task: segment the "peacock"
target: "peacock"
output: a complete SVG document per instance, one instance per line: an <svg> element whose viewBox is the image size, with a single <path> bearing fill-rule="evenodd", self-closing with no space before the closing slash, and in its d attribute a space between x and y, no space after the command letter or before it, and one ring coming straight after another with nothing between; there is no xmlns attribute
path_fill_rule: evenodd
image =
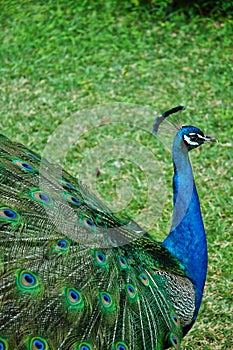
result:
<svg viewBox="0 0 233 350"><path fill-rule="evenodd" d="M132 350L153 349L160 350L168 348L180 349L182 339L195 322L201 304L207 269L207 244L197 191L195 185L188 152L206 142L217 140L204 134L199 128L189 125L178 128L173 144L172 157L174 168L173 186L174 208L170 232L164 242L157 242L134 221L127 217L118 217L82 183L57 166L51 164L23 145L12 142L5 136L0 136L0 307L0 350L12 349L43 350ZM160 124L170 115L185 108L178 106L167 111L155 120L152 133L156 135Z"/></svg>

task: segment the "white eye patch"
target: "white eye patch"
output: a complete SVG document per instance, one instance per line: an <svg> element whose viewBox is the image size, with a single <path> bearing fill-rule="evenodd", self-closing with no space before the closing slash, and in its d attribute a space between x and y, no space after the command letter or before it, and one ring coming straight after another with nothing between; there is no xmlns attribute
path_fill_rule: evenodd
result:
<svg viewBox="0 0 233 350"><path fill-rule="evenodd" d="M199 143L195 141L190 141L192 140L188 137L190 136L184 135L184 140L185 140L187 144L194 146L198 146L199 144ZM189 134L192 136L193 135L197 135L195 134Z"/></svg>

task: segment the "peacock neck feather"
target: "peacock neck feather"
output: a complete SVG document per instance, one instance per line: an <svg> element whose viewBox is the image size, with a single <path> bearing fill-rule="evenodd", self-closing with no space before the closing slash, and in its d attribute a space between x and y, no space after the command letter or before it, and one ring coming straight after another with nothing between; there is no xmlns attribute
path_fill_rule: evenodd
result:
<svg viewBox="0 0 233 350"><path fill-rule="evenodd" d="M181 263L185 269L187 277L190 278L194 285L196 292L196 316L200 306L206 277L207 265L207 246L205 232L201 213L199 200L194 180L191 166L188 154L188 150L184 143L180 134L178 132L173 144L173 155L174 175L173 179L174 201L174 208L171 231L168 236L164 241L163 244Z"/></svg>

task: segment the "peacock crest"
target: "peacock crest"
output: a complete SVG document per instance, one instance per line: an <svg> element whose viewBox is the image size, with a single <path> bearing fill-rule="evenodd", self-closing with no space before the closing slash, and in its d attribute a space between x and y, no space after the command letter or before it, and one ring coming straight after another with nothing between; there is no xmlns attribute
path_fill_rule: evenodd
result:
<svg viewBox="0 0 233 350"><path fill-rule="evenodd" d="M67 173L43 159L43 171L41 171L41 159L39 155L23 146L10 141L7 137L0 135L0 184L1 188L0 209L0 349L55 350L118 350L165 349L169 347L180 349L182 337L188 332L195 320L201 303L207 268L207 251L205 234L198 197L189 160L188 151L208 141L217 141L193 126L184 126L178 130L173 143L173 153L174 175L173 183L174 199L174 209L172 225L169 235L162 243L156 241L129 217L118 217L80 182ZM183 109L181 105L166 112L156 119L152 133L157 134L160 125L169 115Z"/></svg>

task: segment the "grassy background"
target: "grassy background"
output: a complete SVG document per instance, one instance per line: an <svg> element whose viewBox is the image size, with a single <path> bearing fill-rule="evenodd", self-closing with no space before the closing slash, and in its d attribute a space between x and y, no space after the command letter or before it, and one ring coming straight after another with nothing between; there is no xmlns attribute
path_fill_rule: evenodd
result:
<svg viewBox="0 0 233 350"><path fill-rule="evenodd" d="M233 349L232 330L232 212L233 188L232 184L233 88L232 84L233 64L232 46L233 30L231 19L217 20L197 16L187 20L180 12L165 17L137 9L126 9L124 2L119 7L113 2L60 1L0 1L0 90L0 123L1 133L27 145L39 152L43 151L49 136L71 116L78 111L114 102L131 103L149 107L158 113L178 104L184 104L189 107L183 116L184 123L188 120L219 140L219 144L204 147L192 153L192 161L203 212L209 249L209 267L204 299L197 322L183 342L183 349ZM165 181L168 187L168 196L162 211L153 226L152 232L160 238L159 232L166 232L171 211L171 190L170 186L172 173L170 154L161 150L150 135L134 125L130 131L125 127L126 120L123 113L118 126L108 124L90 131L81 138L76 146L70 149L65 166L75 174L83 163L83 154L88 150L111 139L134 140L153 152L157 148L158 159L163 161ZM144 172L123 159L120 165L110 159L100 171L96 186L106 200L120 199L116 193L119 176L132 181L135 192L127 210L133 217L147 205L147 185ZM104 110L98 121L104 124L111 116Z"/></svg>

